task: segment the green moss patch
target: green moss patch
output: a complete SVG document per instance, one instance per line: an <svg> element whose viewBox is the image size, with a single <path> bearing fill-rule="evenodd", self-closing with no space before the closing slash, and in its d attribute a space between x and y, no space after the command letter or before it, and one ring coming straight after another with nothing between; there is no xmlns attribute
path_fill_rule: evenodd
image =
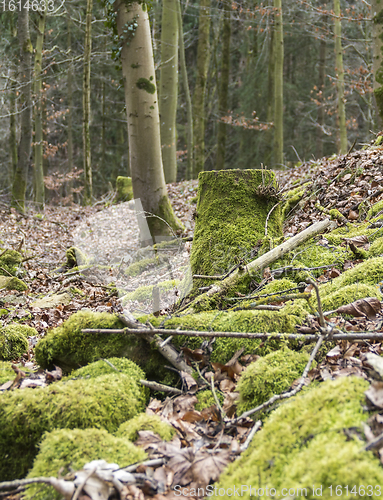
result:
<svg viewBox="0 0 383 500"><path fill-rule="evenodd" d="M326 311L334 310L341 306L349 304L359 299L370 297L375 297L382 301L382 295L380 292L378 287L361 283L356 283L356 284L344 286L341 289L328 294L320 288L320 292L323 310Z"/></svg>
<svg viewBox="0 0 383 500"><path fill-rule="evenodd" d="M378 459L370 452L362 452L363 443L353 434L347 438L346 430L356 428L363 435L362 425L368 416L363 413L364 392L369 383L358 377L343 377L332 381L327 381L284 403L270 415L263 428L253 439L249 448L240 459L231 464L221 477L217 488L227 489L234 486L246 485L253 487L252 497L258 496L254 488L275 488L281 497L289 495L286 491L283 496L281 488L306 488L308 492L296 494L306 498L331 498L329 487L333 485L333 496L335 496L335 485L342 485L343 492L340 498L347 498L345 486L362 485L381 485L383 480L383 470ZM318 487L322 485L322 494L314 495L312 490L314 484ZM242 499L250 500L250 489L243 491ZM226 494L219 498L229 498Z"/></svg>
<svg viewBox="0 0 383 500"><path fill-rule="evenodd" d="M5 276L0 276L0 289L13 290L20 291L18 292L26 291L28 288L26 284L21 280L15 277Z"/></svg>
<svg viewBox="0 0 383 500"><path fill-rule="evenodd" d="M196 395L198 402L194 408L198 411L202 411L203 409L211 407L211 406L216 405L216 403L215 399L211 390L204 390L196 393ZM222 394L223 393L218 392L216 395L221 404L223 403L224 398Z"/></svg>
<svg viewBox="0 0 383 500"><path fill-rule="evenodd" d="M116 201L117 203L122 202L126 202L132 199L133 199L133 192L132 181L131 177L118 176L116 180Z"/></svg>
<svg viewBox="0 0 383 500"><path fill-rule="evenodd" d="M284 219L290 215L290 214L298 204L304 195L309 185L312 184L309 180L306 184L297 187L287 192L285 196L285 200L282 207L282 218Z"/></svg>
<svg viewBox="0 0 383 500"><path fill-rule="evenodd" d="M127 276L133 277L137 276L141 274L145 271L149 269L159 265L166 260L166 256L157 256L153 257L142 259L132 264L124 271Z"/></svg>
<svg viewBox="0 0 383 500"><path fill-rule="evenodd" d="M15 377L15 373L11 366L10 362L6 362L0 361L0 385L4 384L6 382L14 379Z"/></svg>
<svg viewBox="0 0 383 500"><path fill-rule="evenodd" d="M81 250L76 247L70 247L66 252L66 261L64 265L66 268L70 269L74 268L78 266L84 266L88 264L89 263L89 259L88 258Z"/></svg>
<svg viewBox="0 0 383 500"><path fill-rule="evenodd" d="M284 348L259 359L248 366L242 375L238 387L240 397L238 407L238 414L242 413L256 407L266 401L275 394L279 394L287 390L296 379L300 377L308 361L309 357L308 353L304 352L297 352Z"/></svg>
<svg viewBox="0 0 383 500"><path fill-rule="evenodd" d="M0 327L0 360L11 361L20 358L26 351L27 353L29 347L27 337L37 335L37 331L33 328L26 325L12 324L4 327Z"/></svg>
<svg viewBox="0 0 383 500"><path fill-rule="evenodd" d="M16 276L22 264L23 259L20 253L14 250L7 249L0 257L0 275L9 276L9 274ZM2 253L1 249L0 253Z"/></svg>
<svg viewBox="0 0 383 500"><path fill-rule="evenodd" d="M137 288L134 292L130 292L123 296L123 305L129 300L135 300L140 302L144 302L152 299L152 294L154 285L150 285L148 286L144 286ZM169 280L158 283L156 286L162 292L171 290L178 286L180 282L179 280Z"/></svg>
<svg viewBox="0 0 383 500"><path fill-rule="evenodd" d="M64 380L43 388L27 389L0 394L0 480L5 480L23 477L31 467L37 451L37 446L45 432L60 428L103 428L110 432L115 432L122 423L142 411L145 405L147 393L138 380L144 378L144 374L136 365L134 374L130 373L134 364L128 360L124 360L129 374L122 372L115 372L84 379Z"/></svg>
<svg viewBox="0 0 383 500"><path fill-rule="evenodd" d="M134 442L139 438L138 431L151 431L159 436L164 440L169 442L175 434L175 429L167 423L161 420L159 416L142 413L125 422L121 425L116 433L116 436Z"/></svg>
<svg viewBox="0 0 383 500"><path fill-rule="evenodd" d="M80 470L85 464L95 460L103 459L109 463L115 463L121 467L146 459L146 453L125 439L115 437L103 429L96 429L59 429L46 434L39 447L39 452L34 461L32 470L28 473L28 477L55 477L64 476L72 470ZM54 488L43 485L32 485L27 488L24 498L29 500L61 500L61 496Z"/></svg>

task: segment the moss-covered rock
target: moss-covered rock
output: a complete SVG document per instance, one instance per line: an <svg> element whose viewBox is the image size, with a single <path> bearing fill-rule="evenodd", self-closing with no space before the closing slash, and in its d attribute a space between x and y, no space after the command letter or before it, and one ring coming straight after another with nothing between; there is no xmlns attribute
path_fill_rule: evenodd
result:
<svg viewBox="0 0 383 500"><path fill-rule="evenodd" d="M20 291L18 292L26 291L28 288L25 282L15 277L7 276L0 276L0 289L13 290Z"/></svg>
<svg viewBox="0 0 383 500"><path fill-rule="evenodd" d="M359 430L363 436L362 425L368 416L363 412L364 391L368 388L368 382L360 378L352 377L344 377L331 381L327 381L286 402L271 414L261 431L255 435L250 446L240 459L231 464L221 477L217 487L226 489L246 484L247 488L242 490L242 499L250 500L250 487L253 488L251 497L257 496L255 489L264 488L264 496L266 489L275 488L276 495L287 498L289 488L307 488L306 492L298 491L293 497L300 496L311 499L319 497L329 499L334 497L336 484L342 486L342 493L337 498L349 498L345 486L349 488L348 493L355 484L357 492L359 485L381 485L383 481L383 470L378 459L370 452L361 451L363 445L354 432L349 438L346 429ZM313 494L313 485L317 488L322 485L322 493ZM218 497L227 499L230 495L222 494ZM355 495L357 499L366 495ZM329 486L333 487L331 497Z"/></svg>
<svg viewBox="0 0 383 500"><path fill-rule="evenodd" d="M0 481L23 477L31 467L41 438L44 433L59 428L103 428L110 432L115 432L122 423L143 410L146 402L147 392L139 382L145 374L129 360L121 360L120 373L112 369L109 373L93 377L88 372L88 377L72 380L66 379L43 388L27 389L0 394Z"/></svg>
<svg viewBox="0 0 383 500"><path fill-rule="evenodd" d="M147 456L144 451L125 439L116 437L105 430L92 428L93 429L59 429L45 434L39 448L39 452L34 461L32 470L28 473L28 477L55 477L64 476L72 470L80 470L85 464L95 460L104 460L110 463L115 463L122 467L136 462L145 460ZM41 484L28 486L24 498L29 500L60 500L62 497L54 488Z"/></svg>
<svg viewBox="0 0 383 500"><path fill-rule="evenodd" d="M287 390L296 379L300 377L308 361L309 357L308 353L291 351L287 347L263 357L250 364L242 374L238 387L240 396L238 406L238 413L240 414L258 406L266 401L275 394L279 394Z"/></svg>
<svg viewBox="0 0 383 500"><path fill-rule="evenodd" d="M1 255L0 258L0 275L9 276L9 274L14 276L18 275L19 271L20 271L23 259L20 253L14 250L7 249L4 253L0 250Z"/></svg>
<svg viewBox="0 0 383 500"><path fill-rule="evenodd" d="M157 415L149 415L145 413L142 413L125 422L121 425L115 434L117 437L126 439L133 442L139 438L138 431L151 431L159 436L164 440L169 442L175 434L175 430L169 423L162 421Z"/></svg>
<svg viewBox="0 0 383 500"><path fill-rule="evenodd" d="M382 295L380 292L378 287L361 283L355 283L357 284L348 285L341 288L340 289L328 294L326 291L322 291L320 286L320 292L323 310L326 311L331 311L360 299L370 297L375 297L382 301Z"/></svg>
<svg viewBox="0 0 383 500"><path fill-rule="evenodd" d="M71 295L65 291L64 293L47 295L47 296L37 299L31 303L31 307L36 307L42 309L55 308L60 305L68 305L71 301Z"/></svg>
<svg viewBox="0 0 383 500"><path fill-rule="evenodd" d="M6 382L14 379L15 377L15 373L11 366L10 362L6 362L0 361L0 385L4 384Z"/></svg>
<svg viewBox="0 0 383 500"><path fill-rule="evenodd" d="M199 173L198 202L196 212L196 224L191 255L191 265L193 274L212 275L225 273L242 258L250 261L253 257L253 251L265 237L265 225L267 217L270 211L268 223L268 235L273 238L282 236L281 211L279 205L271 212L276 203L276 198L271 195L276 186L274 173L269 170L224 170L203 172Z"/></svg>
<svg viewBox="0 0 383 500"><path fill-rule="evenodd" d="M117 203L122 202L126 202L132 199L133 199L133 192L132 181L131 177L118 176L116 180L116 201Z"/></svg>
<svg viewBox="0 0 383 500"><path fill-rule="evenodd" d="M128 293L123 296L122 301L123 305L127 303L127 301L131 300L135 300L140 302L144 302L152 299L152 294L154 285L149 285L147 286L143 286L138 288L133 292ZM158 283L156 286L161 292L168 291L174 289L179 285L180 281L178 280L169 280Z"/></svg>
<svg viewBox="0 0 383 500"><path fill-rule="evenodd" d="M0 327L0 360L11 361L21 357L24 353L28 351L28 343L27 336L37 335L37 331L33 328L26 325L12 324L4 327Z"/></svg>
<svg viewBox="0 0 383 500"><path fill-rule="evenodd" d="M85 266L89 263L89 259L88 258L81 250L76 247L70 247L70 248L66 250L66 261L64 265L66 268L70 269L74 268L78 266Z"/></svg>

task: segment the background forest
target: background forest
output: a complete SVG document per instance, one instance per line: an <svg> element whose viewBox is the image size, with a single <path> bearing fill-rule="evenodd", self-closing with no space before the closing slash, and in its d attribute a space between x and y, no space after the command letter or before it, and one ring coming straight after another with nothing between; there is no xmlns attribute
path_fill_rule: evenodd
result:
<svg viewBox="0 0 383 500"><path fill-rule="evenodd" d="M373 132L379 132L378 114L373 92L374 76L380 63L379 15L375 6L364 0L325 3L320 0L276 0L263 3L248 0L232 1L200 0L199 4L185 0L153 0L149 12L160 107L163 162L167 182L197 177L199 171L226 168L259 168L261 164L273 168L347 151L355 141L359 144L369 141ZM17 10L12 13L12 0L4 0L1 4L0 78L0 187L3 200L9 199L17 164L17 150L22 128L21 119L25 104L20 75L25 73L25 64L29 64L33 115L32 148L27 187L27 199L39 201L36 177L40 163L45 182L45 199L84 201L83 170L89 147L93 181L93 197L98 198L115 186L116 176L130 174L124 91L119 55L121 48L113 24L112 4L74 0L54 0L45 16L31 8L27 11L32 48L27 63L20 58L20 21ZM176 119L176 138L166 134ZM84 130L89 125L90 147L84 141ZM178 171L167 169L173 161ZM189 133L194 128L194 147ZM86 76L90 65L90 88ZM192 114L194 127L190 127Z"/></svg>

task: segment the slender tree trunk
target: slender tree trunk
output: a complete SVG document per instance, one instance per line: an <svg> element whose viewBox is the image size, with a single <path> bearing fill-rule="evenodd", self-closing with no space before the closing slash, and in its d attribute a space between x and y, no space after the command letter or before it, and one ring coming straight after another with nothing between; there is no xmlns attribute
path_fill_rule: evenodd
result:
<svg viewBox="0 0 383 500"><path fill-rule="evenodd" d="M9 184L12 188L12 184L17 167L18 158L17 160L17 124L16 117L17 113L16 96L17 88L16 81L16 71L12 70L10 75L12 80L11 82L10 89L9 100L10 98L10 140L10 150L9 177Z"/></svg>
<svg viewBox="0 0 383 500"><path fill-rule="evenodd" d="M19 68L20 84L20 100L21 106L20 119L21 135L18 150L18 159L17 166L13 180L11 205L21 211L25 212L25 198L28 170L31 153L32 131L32 100L31 69L32 55L33 49L30 38L29 31L29 11L21 8L18 12L18 35L20 47L20 64Z"/></svg>
<svg viewBox="0 0 383 500"><path fill-rule="evenodd" d="M187 70L185 57L185 53L183 29L180 0L178 0L177 3L178 25L179 33L179 40L180 64L183 86L185 94L187 121L187 161L186 178L191 179L193 175L193 150L194 146L193 129L193 117L191 96L189 87Z"/></svg>
<svg viewBox="0 0 383 500"><path fill-rule="evenodd" d="M83 158L84 180L84 204L90 204L92 199L92 173L91 156L90 133L90 116L91 112L90 99L90 76L91 54L91 24L93 3L92 0L87 0L86 15L84 54L83 85Z"/></svg>
<svg viewBox="0 0 383 500"><path fill-rule="evenodd" d="M42 107L42 53L44 37L46 12L45 10L38 13L39 17L35 56L34 77L34 83L35 105L34 111L35 125L34 150L34 175L35 197L35 202L39 210L44 206L45 198L44 173L43 170L43 130Z"/></svg>
<svg viewBox="0 0 383 500"><path fill-rule="evenodd" d="M157 91L150 28L146 4L131 3L128 10L123 0L116 0L114 7L117 13L117 26L122 46L121 56L128 126L130 165L133 189L135 199L140 198L144 212L156 215L146 218L151 235L154 239L172 234L170 228L177 230L181 228L180 222L175 216L169 201L163 172L162 161Z"/></svg>
<svg viewBox="0 0 383 500"><path fill-rule="evenodd" d="M274 108L274 160L275 164L280 166L284 164L283 153L283 80L284 45L283 36L282 0L274 0L274 10L275 30L274 39L275 43L274 47L275 61Z"/></svg>
<svg viewBox="0 0 383 500"><path fill-rule="evenodd" d="M321 38L319 49L319 60L318 83L318 88L321 93L319 101L320 103L318 110L317 119L318 123L316 137L316 158L323 158L323 131L325 115L324 108L324 99L323 95L325 86L326 66L326 40ZM327 24L327 15L324 18L324 24Z"/></svg>
<svg viewBox="0 0 383 500"><path fill-rule="evenodd" d="M373 85L376 111L376 120L379 131L381 130L383 123L383 46L383 5L382 0L372 0L371 4L372 8L372 17L373 23L372 27L373 49L373 72L374 76L373 81Z"/></svg>
<svg viewBox="0 0 383 500"><path fill-rule="evenodd" d="M160 84L160 126L163 164L166 183L176 182L177 175L176 144L177 139L176 135L176 120L178 93L178 39L179 37L177 9L178 0L163 0L162 11L161 34L161 61Z"/></svg>
<svg viewBox="0 0 383 500"><path fill-rule="evenodd" d="M194 122L193 133L194 131L194 177L197 177L200 172L204 170L205 156L205 143L204 139L205 129L205 102L206 82L208 70L210 54L210 45L209 41L210 29L210 12L211 0L200 0L199 27L198 35L197 58L197 75L193 98L194 104L193 114Z"/></svg>
<svg viewBox="0 0 383 500"><path fill-rule="evenodd" d="M222 120L222 118L227 113L228 107L228 93L230 69L230 54L231 32L231 0L225 0L223 4L223 17L222 54L221 70L219 80L218 108L220 121L218 122L217 139L217 147L216 170L224 170L225 160L227 126Z"/></svg>
<svg viewBox="0 0 383 500"><path fill-rule="evenodd" d="M274 27L272 24L268 44L268 73L267 108L267 123L274 123L274 108L275 100L274 96L275 78L274 37ZM273 160L273 145L274 125L272 128L271 125L265 133L265 140L266 144L265 153L265 165L267 166L272 164Z"/></svg>
<svg viewBox="0 0 383 500"><path fill-rule="evenodd" d="M336 73L337 84L338 104L339 140L339 144L338 149L340 154L347 154L347 140L346 117L345 109L344 86L343 50L342 48L341 35L340 0L334 0L334 23L335 45Z"/></svg>
<svg viewBox="0 0 383 500"><path fill-rule="evenodd" d="M73 121L73 63L71 59L68 67L67 82L67 88L68 110L68 117L67 121L68 125L67 140L68 168L68 172L71 172L73 169L73 137L72 133ZM71 36L72 28L71 23L70 14L68 11L67 20L67 49L68 49L70 58L72 58L72 49Z"/></svg>

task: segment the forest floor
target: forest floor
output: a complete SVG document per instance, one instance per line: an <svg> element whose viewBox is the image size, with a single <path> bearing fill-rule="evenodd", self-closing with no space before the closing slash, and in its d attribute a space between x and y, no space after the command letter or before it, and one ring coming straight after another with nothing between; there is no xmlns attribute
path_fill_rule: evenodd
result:
<svg viewBox="0 0 383 500"><path fill-rule="evenodd" d="M129 265L140 250L138 226L133 212L99 203L91 207L71 207L47 206L42 213L30 209L24 216L5 207L0 210L0 247L16 249L22 253L26 272L22 279L29 286L25 293L0 289L0 304L3 327L17 321L36 328L38 335L29 339L30 349L23 357L15 361L21 369L32 370L38 368L34 360L33 349L39 339L50 329L60 325L75 312L86 309L96 312L121 313L124 308L114 285L131 293L139 286L150 284L153 275L127 278L122 276L121 268ZM244 368L259 356L244 356L238 351L227 364L212 363L209 371L205 371L205 378L211 381L214 373L216 385L225 396L222 406L214 404L204 413L196 410L195 388L192 381L185 378L183 383L190 388L182 395L163 401L153 398L147 411L159 415L171 422L178 432L171 444L163 445L151 435L141 434L138 444L153 456L167 457L173 463L166 468L160 463L153 477L158 483L174 484L175 479L198 488L217 480L224 467L249 446L249 433L254 424L250 418L237 423L236 432L223 430L221 415L233 413L238 381ZM308 162L291 170L275 172L283 193L303 185L299 203L293 206L284 223L284 236L294 236L311 224L329 217L329 210L336 209L342 214L338 218L339 225L349 222L356 223L364 220L369 209L383 199L383 147L378 146L339 157L325 158L316 162ZM327 354L316 368L310 370L306 383L313 380L320 381L351 375L357 375L372 382L372 369L366 358L367 353L382 355L382 343L378 341L355 343L340 340ZM169 185L168 190L174 210L185 226L185 237L193 235L195 203L198 181L187 181ZM380 303L355 315L332 315L331 320L333 326L351 332L383 332L383 316ZM369 237L359 235L347 243L355 254L342 267L336 266L325 269L317 279L321 284L362 263L360 251L368 252L370 245ZM97 265L104 267L102 272L94 265L79 273L63 268L66 250L74 245L97 256ZM383 432L383 388L379 386L369 402L378 412L365 428L364 441L372 441ZM142 487L126 491L121 498L174 498L178 496L169 488L154 490L149 494ZM318 319L312 316L297 330L303 333L319 333ZM178 252L176 269L182 269L189 261L190 243ZM184 350L188 362L204 359L204 363L208 363L208 352ZM66 292L71 296L69 301L46 303L38 301L42 298L57 297ZM194 448L193 461L179 451ZM214 459L206 452L213 449L220 452ZM16 489L15 493L3 498L20 498L20 491ZM22 386L22 379L17 368L17 386ZM171 279L182 278L174 269ZM144 467L140 472L154 474ZM9 386L3 385L0 390L8 390ZM165 269L163 279L169 279ZM377 232L383 224L376 224ZM291 385L295 388L300 378ZM82 495L83 500L92 497ZM151 313L143 308L142 313ZM383 462L383 452L379 456Z"/></svg>

